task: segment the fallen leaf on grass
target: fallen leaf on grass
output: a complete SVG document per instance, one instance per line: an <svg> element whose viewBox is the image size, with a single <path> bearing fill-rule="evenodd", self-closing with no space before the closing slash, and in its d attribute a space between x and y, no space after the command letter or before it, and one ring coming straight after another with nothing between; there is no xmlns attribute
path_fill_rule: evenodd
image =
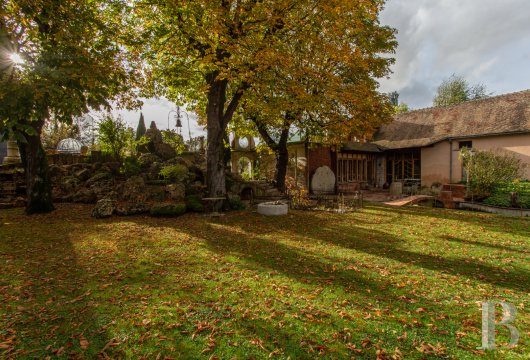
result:
<svg viewBox="0 0 530 360"><path fill-rule="evenodd" d="M86 339L82 334L79 340L80 345L81 349L85 350L88 349L89 343L87 339Z"/></svg>

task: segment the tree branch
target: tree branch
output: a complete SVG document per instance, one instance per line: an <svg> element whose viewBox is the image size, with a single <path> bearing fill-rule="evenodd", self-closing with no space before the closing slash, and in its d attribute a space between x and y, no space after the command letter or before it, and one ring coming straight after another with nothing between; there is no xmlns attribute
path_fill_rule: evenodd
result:
<svg viewBox="0 0 530 360"><path fill-rule="evenodd" d="M244 82L237 91L236 91L227 107L223 116L223 125L226 125L232 118L235 112L244 93L249 87L248 83Z"/></svg>

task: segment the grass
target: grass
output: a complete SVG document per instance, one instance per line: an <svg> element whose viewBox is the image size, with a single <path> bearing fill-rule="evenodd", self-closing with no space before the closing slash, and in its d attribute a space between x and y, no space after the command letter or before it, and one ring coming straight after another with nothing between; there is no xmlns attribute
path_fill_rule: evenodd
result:
<svg viewBox="0 0 530 360"><path fill-rule="evenodd" d="M0 211L0 358L115 358L192 359L341 358L397 359L451 358L464 359L486 358L527 359L530 348L530 220L484 214L415 207L394 208L372 205L361 211L347 215L294 211L284 217L264 217L252 211L233 212L217 219L191 214L174 219L154 218L140 216L95 220L90 217L91 207L79 205L60 205L53 214L25 217L20 209ZM519 308L515 324L521 337L517 348L483 352L476 349L481 343L481 301L507 301ZM498 327L497 346L508 343L508 330Z"/></svg>

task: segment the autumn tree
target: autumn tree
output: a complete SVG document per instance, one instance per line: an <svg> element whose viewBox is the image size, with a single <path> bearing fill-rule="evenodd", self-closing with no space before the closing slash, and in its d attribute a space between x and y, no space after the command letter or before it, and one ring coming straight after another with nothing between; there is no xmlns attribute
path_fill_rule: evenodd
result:
<svg viewBox="0 0 530 360"><path fill-rule="evenodd" d="M349 8L349 4L341 4L345 7L335 7L336 12L327 13L325 26L319 23L322 14L309 13L305 20L313 26L302 27L286 34L277 34L281 41L273 45L278 51L278 60L256 75L244 98L243 113L253 124L264 141L276 155L275 184L280 191L285 190L285 179L288 163L287 145L290 131L294 128L302 132L308 140L330 144L339 144L353 137L368 139L379 126L390 119L392 112L391 104L387 96L377 92L378 85L375 79L387 75L393 59L381 55L393 51L395 43L392 29L380 26L378 20L379 6Z"/></svg>
<svg viewBox="0 0 530 360"><path fill-rule="evenodd" d="M161 0L147 2L137 1L136 6L137 13L142 17L141 25L149 45L146 57L151 64L154 83L153 89L174 100L192 102L195 106L195 110L206 119L208 136L207 183L209 196L219 196L225 194L225 179L224 152L227 126L238 108L245 93L258 81L257 77L276 64L290 61L289 55L283 52L286 43L306 29L312 29L311 33L325 33L338 49L348 49L342 53L362 57L365 52L373 55L370 46L380 48L379 44L368 42L364 44L361 38L354 44L342 43L343 38L332 39L333 33L348 32L352 34L363 28L363 23L374 24L383 1L369 3L357 0L340 1L336 0L320 1L279 0L266 2L246 0L187 1L170 3ZM308 53L312 51L310 47L302 47L298 50Z"/></svg>
<svg viewBox="0 0 530 360"><path fill-rule="evenodd" d="M110 107L110 101L127 90L127 71L123 65L119 43L119 19L126 13L117 14L122 8L118 1L74 0L55 1L51 0L6 0L0 4L0 39L2 71L0 75L0 131L15 137L18 142L25 171L27 194L26 213L46 212L53 209L46 156L42 146L40 134L47 119L70 124L74 116L80 116L91 108Z"/></svg>
<svg viewBox="0 0 530 360"><path fill-rule="evenodd" d="M450 78L444 79L438 88L435 96L433 99L433 106L444 106L455 105L466 101L484 98L489 96L486 89L485 85L481 84L471 85L461 76L453 74Z"/></svg>
<svg viewBox="0 0 530 360"><path fill-rule="evenodd" d="M267 78L274 85L270 72L275 65L286 68L280 70L283 75L288 76L288 64L297 52L301 55L300 62L309 58L314 49L302 41L304 35L310 36L321 35L320 39L312 42L320 46L312 63L316 64L327 43L334 52L329 64L330 69L339 69L340 65L332 62L344 56L344 64L357 63L356 67L339 70L354 79L370 72L370 59L381 64L381 68L385 67L388 60L377 57L377 51L387 52L393 48L387 46L392 33L389 29L383 30L377 23L377 17L384 1L367 2L358 0L317 0L313 1L289 0L265 1L243 0L213 0L169 2L160 0L136 1L136 13L143 19L139 22L147 43L146 59L151 64L152 86L153 91L176 101L185 101L195 105L195 110L206 120L208 149L207 168L207 188L210 196L220 196L225 194L225 174L224 153L227 126L240 106L245 95L252 89L257 92ZM278 94L283 95L304 87L304 84L278 90ZM288 53L284 51L292 39L299 46ZM294 85L301 78L298 72L290 82ZM302 116L302 112L289 112L288 117ZM339 116L333 115L327 120L330 124ZM335 94L320 93L321 99ZM337 106L342 114L346 114L347 110ZM371 30L375 31L374 36L367 36ZM355 89L356 96L364 91ZM353 100L348 107L353 110ZM321 117L314 117L319 122ZM332 70L326 73L331 76Z"/></svg>

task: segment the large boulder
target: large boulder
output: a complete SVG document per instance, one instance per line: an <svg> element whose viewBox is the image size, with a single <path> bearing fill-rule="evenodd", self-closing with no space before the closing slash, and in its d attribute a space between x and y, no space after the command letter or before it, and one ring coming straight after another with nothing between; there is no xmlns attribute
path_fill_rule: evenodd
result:
<svg viewBox="0 0 530 360"><path fill-rule="evenodd" d="M91 186L95 184L112 178L112 175L110 171L101 171L101 170L87 180L86 184L87 186Z"/></svg>
<svg viewBox="0 0 530 360"><path fill-rule="evenodd" d="M150 210L150 206L145 203L141 202L137 203L132 203L128 202L126 203L122 203L117 205L115 212L118 215L123 216L136 215L138 214L149 213Z"/></svg>
<svg viewBox="0 0 530 360"><path fill-rule="evenodd" d="M83 182L89 179L92 175L92 174L91 170L87 168L83 168L75 172L74 176L79 180Z"/></svg>
<svg viewBox="0 0 530 360"><path fill-rule="evenodd" d="M49 167L49 173L50 177L54 180L62 177L66 175L67 171L61 166L53 164L52 163Z"/></svg>
<svg viewBox="0 0 530 360"><path fill-rule="evenodd" d="M97 199L109 198L116 199L118 198L118 193L117 193L115 184L113 180L105 180L94 184L90 186L90 188L96 195Z"/></svg>
<svg viewBox="0 0 530 360"><path fill-rule="evenodd" d="M96 205L92 212L92 216L96 218L107 218L112 216L116 209L116 201L115 201L111 199L106 198L99 200Z"/></svg>
<svg viewBox="0 0 530 360"><path fill-rule="evenodd" d="M182 183L174 183L165 186L165 190L167 194L168 199L173 200L183 200L185 197L186 189L184 184Z"/></svg>
<svg viewBox="0 0 530 360"><path fill-rule="evenodd" d="M158 180L160 177L160 172L162 168L162 163L158 162L154 162L153 164L152 162L148 170L145 174L148 180Z"/></svg>
<svg viewBox="0 0 530 360"><path fill-rule="evenodd" d="M140 202L145 201L146 197L147 197L145 189L146 184L142 176L134 176L126 180L126 182L122 185L120 198L127 201Z"/></svg>
<svg viewBox="0 0 530 360"><path fill-rule="evenodd" d="M168 160L173 158L176 156L176 152L174 148L170 145L162 142L158 143L153 143L154 149L154 153L158 156L164 160Z"/></svg>
<svg viewBox="0 0 530 360"><path fill-rule="evenodd" d="M156 154L150 153L143 153L145 154L141 154L138 160L141 166L145 169L149 168L153 163L161 163L162 159L158 156Z"/></svg>
<svg viewBox="0 0 530 360"><path fill-rule="evenodd" d="M154 143L159 143L163 142L163 139L161 131L157 128L156 124L153 120L150 125L150 128L146 131L145 135L149 140L149 142Z"/></svg>
<svg viewBox="0 0 530 360"><path fill-rule="evenodd" d="M60 180L60 184L59 186L62 191L67 194L69 193L73 193L77 190L80 185L80 181L76 177L70 176L66 176Z"/></svg>
<svg viewBox="0 0 530 360"><path fill-rule="evenodd" d="M163 137L161 132L156 126L155 122L153 121L150 126L150 128L146 131L145 135L148 140L147 144L139 146L138 150L143 153L149 153L154 154L159 157L163 160L168 160L176 156L176 152L174 148L170 145L163 142Z"/></svg>
<svg viewBox="0 0 530 360"><path fill-rule="evenodd" d="M96 193L92 190L87 188L81 188L73 195L72 200L73 202L77 203L81 203L92 204L97 202L97 197Z"/></svg>
<svg viewBox="0 0 530 360"><path fill-rule="evenodd" d="M334 193L335 189L335 175L331 169L327 166L324 166L317 168L311 180L311 188L314 194L321 194Z"/></svg>

